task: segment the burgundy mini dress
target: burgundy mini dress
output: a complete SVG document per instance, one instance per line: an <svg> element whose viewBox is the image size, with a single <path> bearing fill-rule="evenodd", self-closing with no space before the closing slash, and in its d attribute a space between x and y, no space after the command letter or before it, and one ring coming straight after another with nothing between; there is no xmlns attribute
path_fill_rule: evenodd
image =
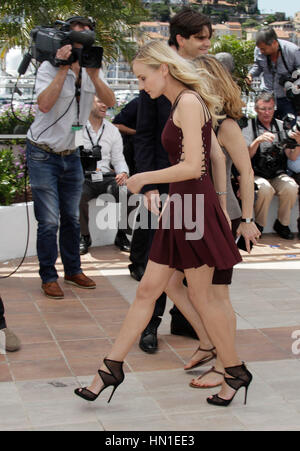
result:
<svg viewBox="0 0 300 451"><path fill-rule="evenodd" d="M198 94L194 93L202 104L205 112L205 123L202 129L202 135L205 158L205 167L200 178L171 183L169 187L169 198L164 206L152 244L149 259L157 263L181 270L200 267L206 265L222 270L231 268L242 260L229 226L221 207L209 172L212 125L210 114L204 102ZM173 123L173 114L182 94L181 92L174 104L162 134L162 143L168 154L171 165L179 164L183 154L183 137L182 130Z"/></svg>

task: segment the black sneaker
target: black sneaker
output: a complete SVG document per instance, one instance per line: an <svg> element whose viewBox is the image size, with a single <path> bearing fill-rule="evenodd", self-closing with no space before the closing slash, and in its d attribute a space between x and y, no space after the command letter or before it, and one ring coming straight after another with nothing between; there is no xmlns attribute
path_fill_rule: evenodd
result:
<svg viewBox="0 0 300 451"><path fill-rule="evenodd" d="M278 219L277 219L274 224L273 227L274 229L280 237L284 239L291 240L295 237L294 236L289 227L287 226L282 225Z"/></svg>
<svg viewBox="0 0 300 451"><path fill-rule="evenodd" d="M91 245L91 239L90 235L82 235L80 239L80 255L84 255L84 254L88 253L88 249Z"/></svg>

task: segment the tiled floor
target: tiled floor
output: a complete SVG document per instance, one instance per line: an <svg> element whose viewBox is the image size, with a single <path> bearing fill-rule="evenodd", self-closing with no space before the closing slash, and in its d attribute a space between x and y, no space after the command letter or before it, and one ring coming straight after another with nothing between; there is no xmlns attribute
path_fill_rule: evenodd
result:
<svg viewBox="0 0 300 451"><path fill-rule="evenodd" d="M192 339L169 335L170 316L167 308L159 332L159 353L146 356L135 343L126 361L126 378L109 405L105 402L109 393L104 392L104 398L93 404L88 404L73 395L74 388L88 383L115 338L130 303L133 299L137 284L128 274L128 256L112 246L93 248L82 260L83 271L97 282L97 290L82 290L60 282L65 294L65 300L56 301L45 298L41 291L36 258L28 258L17 274L0 282L1 294L5 303L8 326L16 332L22 341L22 348L19 352L0 355L0 430L104 430L109 431L166 430L171 431L196 430L300 430L300 340L300 289L300 242L281 240L268 234L236 270L231 294L238 321L237 346L242 359L246 361L254 376L254 381L249 391L248 405L244 407L240 393L229 408L221 409L210 406L205 401L206 397L217 390L194 390L187 385L190 379L206 368L185 373L182 368L195 349L198 342ZM0 263L0 275L5 275L16 265L17 261ZM62 272L60 261L57 267Z"/></svg>

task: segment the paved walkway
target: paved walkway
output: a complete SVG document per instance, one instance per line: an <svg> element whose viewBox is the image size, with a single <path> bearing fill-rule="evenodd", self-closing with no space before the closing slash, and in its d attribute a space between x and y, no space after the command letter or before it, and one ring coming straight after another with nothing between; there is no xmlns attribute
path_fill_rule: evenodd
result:
<svg viewBox="0 0 300 451"><path fill-rule="evenodd" d="M167 309L159 330L159 353L147 356L135 345L126 360L126 379L116 393L110 405L106 403L109 390L95 403L89 404L73 395L73 390L81 383L86 386L115 338L138 284L128 275L128 257L113 246L94 248L82 260L84 272L96 280L98 289L89 291L62 284L66 299L58 301L46 299L41 292L36 258L28 258L17 275L0 281L1 292L6 308L8 325L21 337L23 345L19 352L0 356L0 430L85 430L126 431L269 430L300 430L300 340L298 347L296 339L300 337L300 242L280 240L273 234L264 237L252 253L236 269L231 294L238 321L237 345L240 355L254 375L254 380L249 390L247 407L242 404L243 394L239 393L229 408L219 408L207 405L205 398L219 389L197 390L188 387L189 380L207 369L203 368L185 373L182 368L197 346L196 340L169 335L170 316ZM0 263L0 275L7 274L17 261ZM60 262L57 268L62 271Z"/></svg>

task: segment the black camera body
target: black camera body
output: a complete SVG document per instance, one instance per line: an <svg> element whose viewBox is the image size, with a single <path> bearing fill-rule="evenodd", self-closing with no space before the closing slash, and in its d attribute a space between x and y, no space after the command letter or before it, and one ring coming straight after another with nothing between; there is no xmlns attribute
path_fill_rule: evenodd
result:
<svg viewBox="0 0 300 451"><path fill-rule="evenodd" d="M282 75L279 80L279 84L284 87L286 93L286 97L290 100L291 100L296 110L299 111L300 109L300 68L298 68L291 74L286 75Z"/></svg>
<svg viewBox="0 0 300 451"><path fill-rule="evenodd" d="M287 114L283 119L283 125L285 136L279 143L278 145L282 148L286 148L293 149L298 146L298 144L295 139L292 138L291 135L292 132L300 131L300 121L296 121L294 124L295 118L296 117L292 114Z"/></svg>
<svg viewBox="0 0 300 451"><path fill-rule="evenodd" d="M282 143L273 143L268 150L263 153L261 153L255 158L254 156L254 170L256 175L269 179L273 178L285 172L286 170L286 157L283 151Z"/></svg>
<svg viewBox="0 0 300 451"><path fill-rule="evenodd" d="M80 156L83 169L85 175L89 175L90 173L95 171L97 166L97 161L103 160L102 159L102 146L98 144L99 145L94 145L91 150L85 149L81 146L80 152Z"/></svg>
<svg viewBox="0 0 300 451"><path fill-rule="evenodd" d="M80 66L87 68L100 68L102 63L103 51L102 47L93 46L95 39L95 34L93 30L76 31L71 29L70 23L66 22L57 21L55 27L36 26L31 32L31 45L28 53L26 53L18 69L19 75L24 75L29 65L32 58L39 62L49 61L53 66L57 67L63 65L69 65L78 60ZM72 54L68 60L58 60L56 57L57 50L66 45L72 45ZM82 48L78 48L74 47L74 43L82 44Z"/></svg>

